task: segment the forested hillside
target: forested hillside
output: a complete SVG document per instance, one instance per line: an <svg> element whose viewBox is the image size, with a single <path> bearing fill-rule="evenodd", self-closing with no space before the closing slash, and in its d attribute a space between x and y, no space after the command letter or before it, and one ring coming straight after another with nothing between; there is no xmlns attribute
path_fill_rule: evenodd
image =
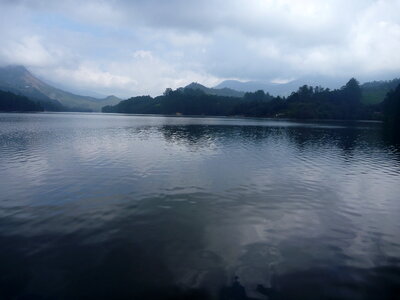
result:
<svg viewBox="0 0 400 300"><path fill-rule="evenodd" d="M286 98L276 97L270 95L261 90L253 93L247 92L242 98L210 95L199 89L183 88L175 90L167 89L163 95L154 98L147 96L133 97L114 106L103 107L103 112L147 114L212 115L263 117L280 117L310 119L381 119L382 109L380 105L366 105L362 103L363 94L360 85L356 79L352 78L346 85L339 89L331 90L320 87L303 86Z"/></svg>
<svg viewBox="0 0 400 300"><path fill-rule="evenodd" d="M9 111L7 112L14 111L43 111L43 107L38 103L31 100L26 97L14 94L10 92L2 91L0 91L0 111Z"/></svg>

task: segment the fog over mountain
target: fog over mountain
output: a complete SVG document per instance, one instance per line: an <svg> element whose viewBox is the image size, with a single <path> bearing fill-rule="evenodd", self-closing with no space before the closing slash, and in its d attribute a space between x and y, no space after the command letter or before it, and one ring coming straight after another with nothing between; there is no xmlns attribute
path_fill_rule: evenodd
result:
<svg viewBox="0 0 400 300"><path fill-rule="evenodd" d="M320 86L332 89L340 88L342 86L346 83L347 79L336 78L326 77L312 77L311 76L307 77L284 81L248 81L230 80L226 80L218 84L215 88L219 89L223 88L227 88L247 92L254 92L258 90L263 90L275 96L287 96L298 89L299 87L304 85L315 86Z"/></svg>
<svg viewBox="0 0 400 300"><path fill-rule="evenodd" d="M110 105L118 103L121 99L114 96L110 96L100 99L92 97L77 95L54 87L44 82L36 77L23 66L11 66L0 67L0 90L12 92L21 95L26 96L33 100L40 102L46 110L55 110L90 111L100 111L101 107L105 105Z"/></svg>
<svg viewBox="0 0 400 300"><path fill-rule="evenodd" d="M373 0L329 0L325 1L313 0L296 1L282 0L235 0L227 2L222 0L188 1L177 0L167 1L158 0L140 1L116 0L112 1L96 0L79 1L75 0L57 1L35 0L0 1L0 37L2 44L0 51L0 65L24 65L40 78L46 78L67 90L92 91L102 95L112 94L123 97L146 94L155 95L161 94L167 87L176 88L197 82L209 87L234 87L241 90L247 89L242 83L240 89L229 80L248 81L265 84L275 94L287 91L286 86L275 84L285 82L303 82L309 78L330 78L333 87L339 87L353 76L361 82L397 78L400 73L400 33L400 0L377 1Z"/></svg>
<svg viewBox="0 0 400 300"><path fill-rule="evenodd" d="M209 95L225 96L230 97L243 97L245 93L244 94L243 90L230 88L226 87L217 87L213 88L205 87L206 86L194 82L184 87L185 89L189 89L200 90Z"/></svg>

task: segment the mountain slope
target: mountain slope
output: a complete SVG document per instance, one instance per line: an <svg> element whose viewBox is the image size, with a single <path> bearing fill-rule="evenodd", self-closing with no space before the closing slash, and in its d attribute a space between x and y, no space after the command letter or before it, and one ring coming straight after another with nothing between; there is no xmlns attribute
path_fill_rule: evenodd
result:
<svg viewBox="0 0 400 300"><path fill-rule="evenodd" d="M342 85L328 78L321 78L319 81L315 78L304 78L281 84L277 84L259 81L251 81L243 82L235 80L227 80L222 82L215 87L215 89L224 88L228 88L234 90L238 90L246 92L254 92L258 90L263 90L274 96L288 96L293 92L297 91L299 87L304 85L315 86L321 86L333 89L339 89ZM400 84L400 78L387 81L376 81L363 83L361 86L362 92L362 102L365 104L374 104L381 103L384 99L386 95L390 90L395 89L398 84Z"/></svg>
<svg viewBox="0 0 400 300"><path fill-rule="evenodd" d="M400 78L399 78L387 81L378 81L368 82L361 85L363 96L363 102L366 104L375 104L380 103L384 100L387 93L392 90L395 90L396 88L400 83Z"/></svg>
<svg viewBox="0 0 400 300"><path fill-rule="evenodd" d="M300 81L296 80L287 83L281 84L259 81L248 81L244 82L235 80L226 80L217 85L215 88L227 88L235 90L238 90L246 92L254 92L258 90L262 90L267 93L274 96L289 96L293 92L297 90L299 86L304 85Z"/></svg>
<svg viewBox="0 0 400 300"><path fill-rule="evenodd" d="M77 95L54 87L42 81L29 72L24 66L7 66L5 67L0 67L0 89L13 92L42 102L49 102L55 105L60 105L68 110L85 111L100 111L102 106L116 104L121 100L116 97L110 96L103 99L98 99L93 97Z"/></svg>
<svg viewBox="0 0 400 300"><path fill-rule="evenodd" d="M228 88L209 88L195 82L194 82L183 88L187 89L200 90L209 95L223 96L230 97L239 97L239 98L244 96L244 92L239 91Z"/></svg>
<svg viewBox="0 0 400 300"><path fill-rule="evenodd" d="M328 77L327 78L309 77L293 80L286 83L273 83L265 81L246 81L230 80L226 80L222 82L213 88L228 88L239 91L250 92L254 92L258 90L262 90L267 93L274 96L289 96L293 92L297 91L299 87L304 85L315 86L321 86L332 89L334 88L338 88L343 85L347 81L343 80L343 84L339 84L338 81Z"/></svg>
<svg viewBox="0 0 400 300"><path fill-rule="evenodd" d="M24 96L17 95L10 92L8 92L0 91L0 111L4 111L8 112L19 111L19 112L24 111L43 111L43 107L40 104L33 101Z"/></svg>

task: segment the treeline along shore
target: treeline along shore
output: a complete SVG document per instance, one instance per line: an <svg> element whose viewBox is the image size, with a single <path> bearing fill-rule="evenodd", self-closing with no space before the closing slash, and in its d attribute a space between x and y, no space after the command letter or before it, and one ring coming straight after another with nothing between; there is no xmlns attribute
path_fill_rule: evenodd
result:
<svg viewBox="0 0 400 300"><path fill-rule="evenodd" d="M103 106L102 113L148 114L183 115L228 116L262 117L277 118L311 119L364 120L382 120L392 128L400 129L400 80L396 79L388 82L374 82L365 84L361 87L357 80L352 78L342 88L332 90L318 86L314 87L304 85L287 97L273 96L261 90L254 92L243 93L241 97L211 94L192 85L174 90L168 89L161 95L156 97L144 96L139 96L124 100L115 105ZM0 90L0 111L43 111L48 109L42 103L28 97L10 92Z"/></svg>
<svg viewBox="0 0 400 300"><path fill-rule="evenodd" d="M180 88L176 90L168 89L162 95L157 97L143 96L133 97L116 105L103 107L101 112L110 113L145 114L188 115L231 116L263 117L309 119L332 119L355 120L385 120L391 123L395 124L400 115L399 106L400 101L399 96L400 84L396 89L389 92L382 102L371 104L363 101L363 92L358 81L352 77L342 88L333 90L321 87L301 86L298 90L287 97L273 96L261 90L254 92L245 93L243 97L229 97L208 94L199 89L185 88Z"/></svg>
<svg viewBox="0 0 400 300"><path fill-rule="evenodd" d="M0 91L0 112L3 111L7 112L34 111L44 111L44 109L42 105L38 102L32 100L27 97L19 95L6 91Z"/></svg>

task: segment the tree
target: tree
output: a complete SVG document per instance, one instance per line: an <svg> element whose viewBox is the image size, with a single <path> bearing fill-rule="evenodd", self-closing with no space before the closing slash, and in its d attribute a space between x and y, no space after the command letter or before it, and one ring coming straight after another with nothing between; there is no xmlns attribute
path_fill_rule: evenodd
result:
<svg viewBox="0 0 400 300"><path fill-rule="evenodd" d="M400 84L399 84L396 89L389 92L386 97L383 104L384 108L384 119L386 124L400 133Z"/></svg>
<svg viewBox="0 0 400 300"><path fill-rule="evenodd" d="M356 119L360 116L358 116L359 109L361 105L362 93L359 83L355 78L351 78L346 85L342 87L338 94L338 98L343 110L343 119Z"/></svg>
<svg viewBox="0 0 400 300"><path fill-rule="evenodd" d="M174 91L170 88L166 88L166 89L163 94L164 96L168 96L170 94L172 94L170 93Z"/></svg>
<svg viewBox="0 0 400 300"><path fill-rule="evenodd" d="M351 78L343 88L342 86L343 97L346 102L357 105L361 103L362 93L361 88L359 83L355 78Z"/></svg>
<svg viewBox="0 0 400 300"><path fill-rule="evenodd" d="M265 92L262 90L257 90L257 91L253 93L249 92L245 93L244 98L245 100L256 101L261 101L265 100L266 96Z"/></svg>
<svg viewBox="0 0 400 300"><path fill-rule="evenodd" d="M43 107L40 104L33 101L24 96L17 95L13 93L10 92L0 91L0 111L43 111Z"/></svg>
<svg viewBox="0 0 400 300"><path fill-rule="evenodd" d="M261 90L244 94L243 98L220 96L213 94L208 94L200 89L181 88L174 90L167 88L163 95L155 98L135 97L122 102L112 107L104 107L103 112L141 113L146 114L174 114L179 113L185 115L235 115L259 117L285 117L311 119L355 119L359 118L370 119L379 117L376 110L382 110L377 107L372 108L364 106L361 102L361 90L358 81L353 78L339 90L331 90L320 87L313 87L306 85L299 87L298 91L294 92L286 98L274 97Z"/></svg>

